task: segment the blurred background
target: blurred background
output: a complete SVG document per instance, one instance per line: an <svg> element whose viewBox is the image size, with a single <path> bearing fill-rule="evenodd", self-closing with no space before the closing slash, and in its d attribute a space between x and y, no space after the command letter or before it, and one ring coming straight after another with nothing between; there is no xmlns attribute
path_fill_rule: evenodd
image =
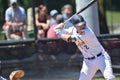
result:
<svg viewBox="0 0 120 80"><path fill-rule="evenodd" d="M56 9L57 10L59 14L61 14L61 10L64 5L69 4L72 6L72 14L73 14L77 11L78 11L81 6L84 7L84 5L88 3L83 0L18 0L18 4L24 8L27 17L25 21L26 21L27 25L27 32L28 36L26 40L20 39L8 41L6 37L5 33L3 29L3 26L5 22L5 13L6 9L10 6L10 1L8 0L0 0L0 50L1 70L0 75L6 78L9 78L9 74L14 70L21 69L25 71L25 76L20 80L77 80L79 77L79 72L81 68L82 62L82 56L74 43L66 43L60 39L58 38L44 38L38 39L37 36L37 30L35 22L35 15L37 11L38 6L42 4L46 5L47 7L47 14L50 15L50 11L54 9ZM117 77L117 80L120 80L120 58L119 60L120 54L120 16L119 18L120 12L120 1L118 0L97 0L97 3L96 3L88 9L82 13L81 13L85 18L90 26L96 34L99 40L103 46L108 52L110 55L112 60L114 73ZM100 72L98 71L94 78L94 80L103 80L103 78ZM79 2L81 4L76 4Z"/></svg>

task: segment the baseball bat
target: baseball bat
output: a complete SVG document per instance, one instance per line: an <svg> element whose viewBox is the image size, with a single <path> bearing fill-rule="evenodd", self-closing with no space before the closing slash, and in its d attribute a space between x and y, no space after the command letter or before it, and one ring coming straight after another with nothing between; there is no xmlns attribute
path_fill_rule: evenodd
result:
<svg viewBox="0 0 120 80"><path fill-rule="evenodd" d="M66 23L71 19L72 19L73 16L78 14L82 12L90 6L98 0L91 0L87 5L82 8L77 12L74 14L63 23L65 24Z"/></svg>

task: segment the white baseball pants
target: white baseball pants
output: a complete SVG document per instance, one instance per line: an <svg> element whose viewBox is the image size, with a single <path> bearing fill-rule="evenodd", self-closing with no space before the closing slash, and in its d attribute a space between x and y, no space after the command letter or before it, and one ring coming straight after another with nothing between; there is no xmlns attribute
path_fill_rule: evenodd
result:
<svg viewBox="0 0 120 80"><path fill-rule="evenodd" d="M100 70L101 71L103 75L106 80L115 80L115 76L113 74L111 63L111 61L109 56L105 51L104 55L102 55L92 60L84 59L82 68L80 73L80 77L79 80L92 80L93 77L98 70Z"/></svg>

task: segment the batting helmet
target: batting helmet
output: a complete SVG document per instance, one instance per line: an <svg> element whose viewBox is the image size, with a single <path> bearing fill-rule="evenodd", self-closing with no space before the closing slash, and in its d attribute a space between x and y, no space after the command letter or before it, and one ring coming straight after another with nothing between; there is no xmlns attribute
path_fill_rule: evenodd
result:
<svg viewBox="0 0 120 80"><path fill-rule="evenodd" d="M70 21L75 27L80 26L87 23L85 22L84 18L80 15L76 15L72 17Z"/></svg>

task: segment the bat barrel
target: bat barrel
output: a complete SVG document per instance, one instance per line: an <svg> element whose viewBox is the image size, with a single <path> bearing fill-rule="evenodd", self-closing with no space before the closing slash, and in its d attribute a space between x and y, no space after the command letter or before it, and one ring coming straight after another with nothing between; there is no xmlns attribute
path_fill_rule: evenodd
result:
<svg viewBox="0 0 120 80"><path fill-rule="evenodd" d="M77 12L77 14L81 13L82 12L90 6L98 0L91 0L87 5Z"/></svg>
<svg viewBox="0 0 120 80"><path fill-rule="evenodd" d="M90 6L98 0L91 0L88 4L77 12L64 22L64 24L68 22L68 21L72 19L72 17L82 12Z"/></svg>

